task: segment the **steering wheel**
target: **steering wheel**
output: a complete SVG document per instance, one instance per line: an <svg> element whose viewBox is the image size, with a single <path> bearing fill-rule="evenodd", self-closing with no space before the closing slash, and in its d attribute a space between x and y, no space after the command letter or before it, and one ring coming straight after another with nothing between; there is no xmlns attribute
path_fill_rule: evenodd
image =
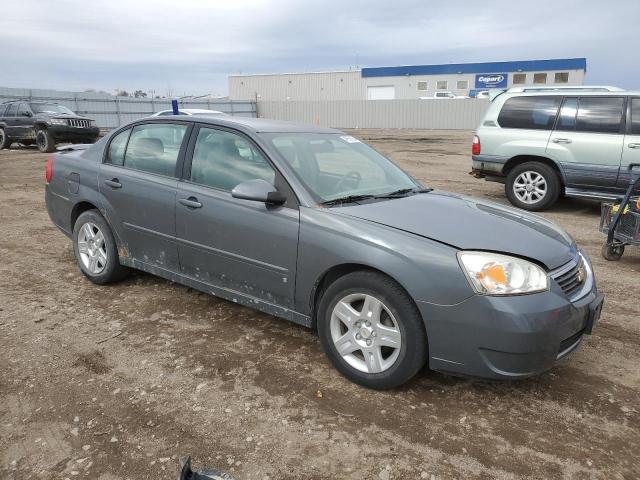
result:
<svg viewBox="0 0 640 480"><path fill-rule="evenodd" d="M357 187L361 181L362 177L360 173L356 171L350 171L343 176L338 182L335 186L334 191L336 193L341 191L346 185L349 181L353 182L353 187Z"/></svg>

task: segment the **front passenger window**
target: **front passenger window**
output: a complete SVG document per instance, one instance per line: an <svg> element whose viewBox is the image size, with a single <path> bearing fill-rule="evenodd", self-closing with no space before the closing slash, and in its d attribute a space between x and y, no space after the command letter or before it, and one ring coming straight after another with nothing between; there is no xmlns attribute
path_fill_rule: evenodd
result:
<svg viewBox="0 0 640 480"><path fill-rule="evenodd" d="M124 159L124 166L133 169L160 175L174 177L176 165L180 150L187 126L178 124L147 124L135 126L131 132Z"/></svg>
<svg viewBox="0 0 640 480"><path fill-rule="evenodd" d="M191 167L190 180L195 183L223 190L230 191L239 184L248 180L261 179L273 184L275 180L275 173L269 163L251 143L243 137L234 133L206 128L201 128L197 136Z"/></svg>

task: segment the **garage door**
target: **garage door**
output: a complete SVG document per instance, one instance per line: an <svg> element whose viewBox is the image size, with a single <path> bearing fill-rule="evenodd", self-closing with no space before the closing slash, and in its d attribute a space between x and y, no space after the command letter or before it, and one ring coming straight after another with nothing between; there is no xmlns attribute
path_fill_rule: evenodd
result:
<svg viewBox="0 0 640 480"><path fill-rule="evenodd" d="M395 99L395 86L371 86L367 88L367 100L391 100Z"/></svg>

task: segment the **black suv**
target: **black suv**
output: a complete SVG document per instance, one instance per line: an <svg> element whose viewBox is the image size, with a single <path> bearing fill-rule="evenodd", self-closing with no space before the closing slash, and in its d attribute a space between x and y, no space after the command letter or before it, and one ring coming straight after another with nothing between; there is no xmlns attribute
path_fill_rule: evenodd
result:
<svg viewBox="0 0 640 480"><path fill-rule="evenodd" d="M13 142L18 142L24 145L31 145L36 144L41 152L51 152L55 150L56 143L62 142L69 143L94 143L99 135L99 129L96 125L94 120L77 115L65 106L51 102L18 100L0 104L0 149L9 148Z"/></svg>

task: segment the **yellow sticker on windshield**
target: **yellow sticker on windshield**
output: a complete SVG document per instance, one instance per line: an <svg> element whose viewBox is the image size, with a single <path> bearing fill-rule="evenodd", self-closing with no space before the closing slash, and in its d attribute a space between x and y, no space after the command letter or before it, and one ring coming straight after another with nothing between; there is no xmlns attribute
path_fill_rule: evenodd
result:
<svg viewBox="0 0 640 480"><path fill-rule="evenodd" d="M356 138L351 136L345 135L346 136L341 136L340 138L347 143L362 143Z"/></svg>

